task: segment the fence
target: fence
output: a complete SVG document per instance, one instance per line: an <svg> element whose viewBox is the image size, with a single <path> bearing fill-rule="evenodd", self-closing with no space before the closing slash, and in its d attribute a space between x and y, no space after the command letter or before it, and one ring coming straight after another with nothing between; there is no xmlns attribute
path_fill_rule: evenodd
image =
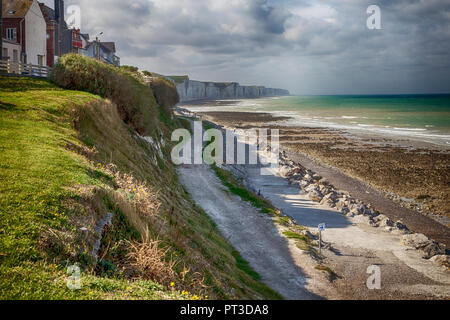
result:
<svg viewBox="0 0 450 320"><path fill-rule="evenodd" d="M0 73L14 74L28 76L32 76L39 77L48 78L50 73L51 68L44 66L35 65L18 62L13 62L10 60L0 60Z"/></svg>

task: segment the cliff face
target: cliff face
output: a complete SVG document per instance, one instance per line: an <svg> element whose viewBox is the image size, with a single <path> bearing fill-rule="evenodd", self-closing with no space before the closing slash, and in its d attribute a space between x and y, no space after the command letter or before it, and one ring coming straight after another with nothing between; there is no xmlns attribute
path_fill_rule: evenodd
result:
<svg viewBox="0 0 450 320"><path fill-rule="evenodd" d="M289 91L281 89L268 88L261 86L242 86L238 83L225 83L203 82L191 80L188 78L181 83L177 85L177 90L180 98L180 102L209 99L245 98L257 98L261 97L284 96L290 95Z"/></svg>

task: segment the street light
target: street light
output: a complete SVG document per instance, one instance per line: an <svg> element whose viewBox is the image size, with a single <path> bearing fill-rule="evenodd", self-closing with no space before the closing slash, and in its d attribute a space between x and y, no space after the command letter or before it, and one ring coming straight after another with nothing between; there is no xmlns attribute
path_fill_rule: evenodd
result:
<svg viewBox="0 0 450 320"><path fill-rule="evenodd" d="M96 53L97 57L97 60L100 60L100 52L99 39L98 37L103 35L105 33L101 32L97 34L96 37L96 45L97 55Z"/></svg>

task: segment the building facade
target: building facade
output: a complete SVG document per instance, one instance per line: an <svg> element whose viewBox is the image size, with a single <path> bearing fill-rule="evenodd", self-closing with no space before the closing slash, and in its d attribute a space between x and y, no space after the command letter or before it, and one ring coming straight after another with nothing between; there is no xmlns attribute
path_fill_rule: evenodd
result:
<svg viewBox="0 0 450 320"><path fill-rule="evenodd" d="M116 55L115 42L106 42L94 41L90 42L84 50L80 50L80 54L90 57L111 65L120 66L120 58Z"/></svg>
<svg viewBox="0 0 450 320"><path fill-rule="evenodd" d="M120 59L116 54L116 47L114 42L90 41L88 34L84 34L78 29L69 28L65 20L64 0L54 0L54 9L36 0L2 0L2 25L1 35L4 40L2 55L12 61L30 64L53 67L59 57L69 53L78 53L98 60L111 65L120 66Z"/></svg>
<svg viewBox="0 0 450 320"><path fill-rule="evenodd" d="M39 4L36 0L2 0L3 7L2 18L3 26L2 35L8 45L4 47L7 49L6 56L15 58L14 50L11 54L8 49L17 50L10 46L20 47L19 61L24 63L47 66L47 26Z"/></svg>
<svg viewBox="0 0 450 320"><path fill-rule="evenodd" d="M47 50L47 66L52 67L54 66L55 54L55 33L56 21L54 13L54 10L42 3L39 3L40 7L46 23Z"/></svg>

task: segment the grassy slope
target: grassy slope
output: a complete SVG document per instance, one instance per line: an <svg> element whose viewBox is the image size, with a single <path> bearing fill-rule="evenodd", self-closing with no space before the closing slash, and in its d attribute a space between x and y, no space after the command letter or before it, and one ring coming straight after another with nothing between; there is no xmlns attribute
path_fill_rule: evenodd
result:
<svg viewBox="0 0 450 320"><path fill-rule="evenodd" d="M167 147L162 146L163 158L156 148L136 136L133 129L123 122L114 104L95 95L78 91L62 90L46 81L21 78L0 78L0 181L0 299L174 299L192 297L180 294L181 290L213 298L278 298L279 296L257 280L252 272L246 272L245 265L226 241L222 238L209 218L194 204L178 183L174 168L167 160L170 148L166 139L175 123L162 112L156 114L158 126L144 129L156 141L165 141ZM142 231L146 227L152 239L158 238L169 256L177 262L174 269L177 274L187 274L171 288L166 282L158 284L147 278L130 278L113 268L104 268L103 264L118 267L123 256L118 247L122 239L140 240L136 230ZM130 174L136 181L146 184L155 192L161 205L156 216L147 217L125 187L118 186L116 179L105 167L112 162L119 172ZM101 268L79 252L80 248L92 246L92 241L82 240L77 229L85 225L91 230L107 211L114 212L113 227L104 237L100 252L104 258ZM66 267L77 261L83 268L82 290L72 291L66 288ZM198 281L207 287L198 287Z"/></svg>
<svg viewBox="0 0 450 320"><path fill-rule="evenodd" d="M87 93L59 89L45 81L22 78L7 78L1 77L0 121L0 178L1 182L0 187L0 298L5 299L80 299L120 297L133 289L134 297L162 298L168 295L162 287L150 282L129 284L125 279L107 280L87 274L83 280L83 288L79 291L68 290L65 285L65 267L59 259L48 259L48 255L58 255L57 248L49 253L42 251L39 244L41 231L48 228L59 230L69 226L69 214L63 204L65 199L76 197L74 191L68 187L80 184L87 185L102 185L96 175L96 170L85 158L65 148L67 143L81 145L72 126L71 109L77 108L90 101L98 101L99 97Z"/></svg>
<svg viewBox="0 0 450 320"><path fill-rule="evenodd" d="M175 81L175 84L178 85L182 83L187 79L188 79L188 76L186 75L182 76L167 76L174 81Z"/></svg>

